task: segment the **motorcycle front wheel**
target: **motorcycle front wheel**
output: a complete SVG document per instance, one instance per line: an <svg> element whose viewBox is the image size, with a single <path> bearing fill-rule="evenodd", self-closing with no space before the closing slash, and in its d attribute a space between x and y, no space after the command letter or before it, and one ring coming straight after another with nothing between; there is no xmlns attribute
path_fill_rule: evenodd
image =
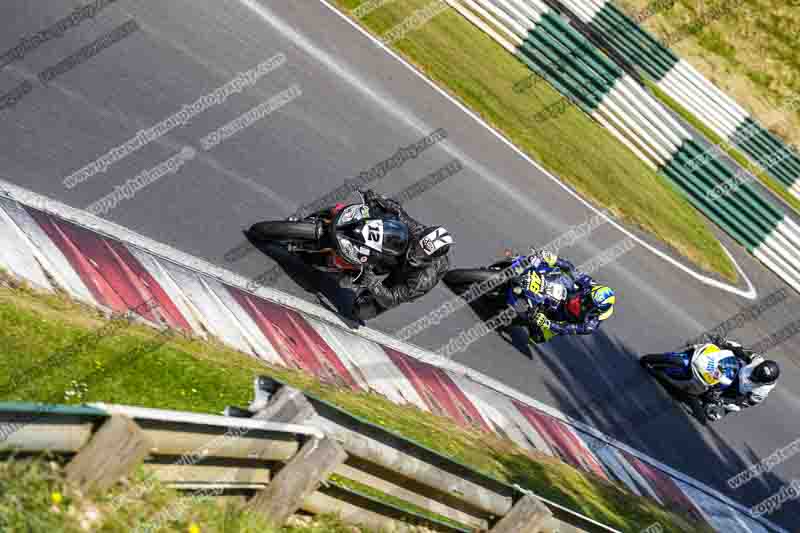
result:
<svg viewBox="0 0 800 533"><path fill-rule="evenodd" d="M311 221L264 221L252 225L248 232L253 237L260 240L280 243L299 242L317 242L317 234L316 223Z"/></svg>

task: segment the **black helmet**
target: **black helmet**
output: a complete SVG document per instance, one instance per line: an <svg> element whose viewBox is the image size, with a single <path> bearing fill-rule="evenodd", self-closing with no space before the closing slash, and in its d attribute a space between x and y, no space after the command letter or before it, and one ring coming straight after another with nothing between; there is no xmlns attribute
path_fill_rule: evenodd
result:
<svg viewBox="0 0 800 533"><path fill-rule="evenodd" d="M774 361L770 360L766 360L755 367L751 375L752 381L765 384L772 384L777 380L780 374L780 370L778 364Z"/></svg>
<svg viewBox="0 0 800 533"><path fill-rule="evenodd" d="M415 266L431 261L435 258L444 256L450 251L450 247L454 242L452 235L445 228L438 226L432 226L424 229L419 240L410 243L407 253L407 260L410 265Z"/></svg>

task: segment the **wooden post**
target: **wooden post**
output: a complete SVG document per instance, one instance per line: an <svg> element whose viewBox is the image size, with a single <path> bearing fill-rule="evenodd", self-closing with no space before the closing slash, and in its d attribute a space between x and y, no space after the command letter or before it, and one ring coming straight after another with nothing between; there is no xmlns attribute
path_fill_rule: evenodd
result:
<svg viewBox="0 0 800 533"><path fill-rule="evenodd" d="M107 489L142 463L149 453L152 445L139 426L129 417L122 415L113 415L108 418L85 446L77 454L66 467L67 480L78 485L83 491Z"/></svg>
<svg viewBox="0 0 800 533"><path fill-rule="evenodd" d="M491 529L491 533L538 533L543 532L546 524L552 516L550 511L539 499L532 495L526 495L517 501L509 512Z"/></svg>
<svg viewBox="0 0 800 533"><path fill-rule="evenodd" d="M263 515L269 523L275 527L282 527L288 518L299 509L307 497L311 495L330 474L347 459L347 453L332 439L326 437L322 439L312 438L305 443L296 456L283 467L268 486L257 494L248 504L251 509Z"/></svg>
<svg viewBox="0 0 800 533"><path fill-rule="evenodd" d="M416 449L383 429L376 427L362 429L363 425L354 421L352 417L337 410L327 409L318 413L316 408L302 392L285 385L272 396L269 406L253 415L254 419L265 418L282 423L303 424L320 429L323 433L339 442L350 457L358 458L359 469L397 485L410 487L421 496L429 498L462 512L475 516L488 515L503 516L512 510L512 497L499 494L483 485L462 477L459 473L446 470L447 461L437 456L414 456Z"/></svg>

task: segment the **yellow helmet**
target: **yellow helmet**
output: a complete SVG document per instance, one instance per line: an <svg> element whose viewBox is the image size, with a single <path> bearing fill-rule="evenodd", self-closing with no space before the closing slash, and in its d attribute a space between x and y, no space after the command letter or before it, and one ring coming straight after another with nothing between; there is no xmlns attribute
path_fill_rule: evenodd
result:
<svg viewBox="0 0 800 533"><path fill-rule="evenodd" d="M608 318L613 314L615 299L615 293L611 288L602 285L594 286L591 291L592 300L595 305L602 313L597 317L601 320L604 320Z"/></svg>

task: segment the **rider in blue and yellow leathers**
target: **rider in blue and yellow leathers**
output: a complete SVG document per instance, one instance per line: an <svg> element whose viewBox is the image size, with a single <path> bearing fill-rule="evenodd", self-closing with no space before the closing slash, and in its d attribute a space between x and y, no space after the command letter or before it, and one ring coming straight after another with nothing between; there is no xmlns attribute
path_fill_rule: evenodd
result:
<svg viewBox="0 0 800 533"><path fill-rule="evenodd" d="M550 305L542 312L525 315L531 341L535 343L544 342L557 335L585 335L593 333L603 321L612 316L616 299L614 291L609 287L597 283L589 276L576 270L571 262L546 251L541 251L530 257L531 264L539 274L559 269L571 275L575 283L573 287L568 289L566 300L560 305Z"/></svg>

